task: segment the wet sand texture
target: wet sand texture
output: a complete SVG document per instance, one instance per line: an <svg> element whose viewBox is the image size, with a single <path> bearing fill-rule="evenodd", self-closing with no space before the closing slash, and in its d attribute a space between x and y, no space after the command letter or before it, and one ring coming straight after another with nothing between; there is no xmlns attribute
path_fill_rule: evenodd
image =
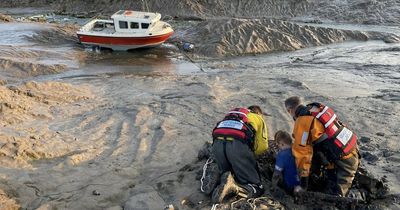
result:
<svg viewBox="0 0 400 210"><path fill-rule="evenodd" d="M216 0L200 2L195 2L188 0L181 1L179 0L174 0L166 2L160 0L146 1L121 1L117 2L105 1L104 4L98 4L90 2L73 0L68 0L66 1L57 1L50 5L52 8L70 13L83 14L93 13L93 11L101 11L107 14L113 13L122 8L141 8L138 10L149 10L158 11L165 15L176 16L201 16L205 17L212 16L235 16L233 17L250 16L252 17L257 16L290 16L296 14L301 14L307 11L306 9L310 4L305 1L303 2L297 3L297 1L292 0L280 2L268 0L260 2L252 0L245 3L240 1L226 1ZM0 5L1 7L30 6L29 1L23 0L18 1L4 0ZM36 1L36 4L45 6L49 5L41 1Z"/></svg>
<svg viewBox="0 0 400 210"><path fill-rule="evenodd" d="M199 184L196 180L203 164L195 157L205 141L210 141L212 128L230 108L259 104L264 109L270 137L279 129L291 131L292 121L283 107L283 100L289 96L300 95L308 102L319 101L332 107L338 114L360 137L360 149L365 158L361 164L375 175L386 178L392 194L400 193L399 121L400 117L399 50L398 36L380 32L364 32L303 26L289 21L295 17L317 20L327 18L336 21L399 24L398 1L261 1L191 1L111 1L105 0L103 5L93 1L68 1L55 1L50 7L76 14L89 11L108 14L120 8L143 8L142 2L147 2L150 10L157 10L166 15L216 17L202 22L188 22L188 27L177 28L176 42L189 41L196 43L195 53L201 57L233 56L269 52L281 52L264 55L216 60L208 59L195 63L203 70L190 75L124 72L119 74L93 73L99 66L86 69L87 65L105 60L103 68L110 72L119 68L120 61L133 55L128 53L100 54L88 52L75 43L74 25L66 27L48 24L21 23L13 24L12 39L6 39L9 28L1 23L0 82L0 207L12 209L133 209L138 206L147 209L161 209L169 203L186 210L198 205L200 209L210 209L207 196L199 192ZM158 64L154 68L173 72L175 66L168 63L168 56L149 55L150 59L131 56L131 60ZM43 5L48 1L2 0L0 6L32 6ZM174 59L185 59L185 55L176 50ZM387 202L388 209L399 207L395 202ZM77 76L58 76L62 73L77 72ZM279 207L292 201L270 203ZM262 19L243 19L243 17L258 17Z"/></svg>
<svg viewBox="0 0 400 210"><path fill-rule="evenodd" d="M283 1L271 0L262 1L250 0L244 2L240 0L217 0L199 1L195 2L188 0L174 0L166 2L161 0L143 1L116 1L107 0L100 4L94 2L75 0L57 0L50 4L46 1L42 0L32 2L27 0L4 0L0 3L0 7L32 6L44 6L72 14L94 15L101 11L104 14L110 14L122 8L127 8L143 10L158 11L164 15L189 17L196 16L206 18L218 16L219 17L247 17L251 18L270 17L283 18L302 17L313 20L331 20L337 22L342 22L368 24L384 24L399 25L400 11L398 1L394 0L375 1L365 0L341 1L319 0L287 0Z"/></svg>
<svg viewBox="0 0 400 210"><path fill-rule="evenodd" d="M363 41L377 39L383 40L388 35L387 33L354 31L315 27L311 26L302 26L295 23L273 19L258 19L254 20L244 19L227 19L222 20L215 20L205 21L199 24L194 28L188 29L182 34L178 34L184 41L188 41L196 45L194 52L204 56L227 56L264 53L280 51L292 51L307 47L341 42L351 40L356 40Z"/></svg>

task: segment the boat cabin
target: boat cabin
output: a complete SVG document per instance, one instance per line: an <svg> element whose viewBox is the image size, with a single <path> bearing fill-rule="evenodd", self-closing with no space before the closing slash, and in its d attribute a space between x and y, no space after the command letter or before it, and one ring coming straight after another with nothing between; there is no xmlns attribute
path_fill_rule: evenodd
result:
<svg viewBox="0 0 400 210"><path fill-rule="evenodd" d="M144 32L150 28L151 28L153 23L154 24L161 19L161 14L157 13L142 12L136 11L124 10L120 10L111 16L111 17L114 21L114 25L116 33L117 32Z"/></svg>
<svg viewBox="0 0 400 210"><path fill-rule="evenodd" d="M157 13L146 12L125 10L121 10L112 15L110 19L93 19L80 28L77 34L80 42L85 45L98 46L115 50L125 50L148 47L153 47L158 46L166 41L174 32L169 24L161 20L161 14Z"/></svg>

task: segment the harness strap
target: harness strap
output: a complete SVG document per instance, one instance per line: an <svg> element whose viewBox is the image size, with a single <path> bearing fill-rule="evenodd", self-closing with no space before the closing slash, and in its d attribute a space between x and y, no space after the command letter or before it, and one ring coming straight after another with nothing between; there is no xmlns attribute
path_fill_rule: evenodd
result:
<svg viewBox="0 0 400 210"><path fill-rule="evenodd" d="M313 145L311 143L312 139L312 135L311 132L314 122L314 120L317 118L314 117L310 124L309 130L307 138L307 144L309 145Z"/></svg>
<svg viewBox="0 0 400 210"><path fill-rule="evenodd" d="M328 135L326 133L322 133L324 134L320 136L317 140L313 142L313 146L314 145L318 144L328 139Z"/></svg>

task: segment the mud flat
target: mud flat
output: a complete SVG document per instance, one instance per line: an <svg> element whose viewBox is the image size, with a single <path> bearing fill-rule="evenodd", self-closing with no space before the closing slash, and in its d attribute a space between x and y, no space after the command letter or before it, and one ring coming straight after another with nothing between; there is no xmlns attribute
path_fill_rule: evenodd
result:
<svg viewBox="0 0 400 210"><path fill-rule="evenodd" d="M205 141L209 141L213 123L219 120L226 110L232 107L258 103L265 109L270 135L279 129L291 130L291 122L282 105L283 99L294 94L304 96L307 101L321 101L335 108L346 122L362 136L368 138L360 142L362 153L369 153L376 158L363 161L363 165L378 176L386 176L393 194L399 192L398 180L399 164L397 137L399 130L397 122L399 110L398 81L398 62L394 57L398 56L397 45L375 41L346 43L302 50L291 53L280 53L275 55L248 57L201 63L204 72L191 75L122 75L66 78L58 81L28 83L14 87L7 85L2 88L2 95L7 95L10 101L3 105L1 114L4 122L10 122L2 127L1 187L8 197L23 208L66 208L70 209L93 208L109 208L118 209L136 206L157 210L168 204L178 205L189 195L200 201L207 201L198 191L195 177L199 167L190 164L196 161L196 154ZM311 78L321 78L330 74L330 83Z"/></svg>
<svg viewBox="0 0 400 210"><path fill-rule="evenodd" d="M298 94L308 101L319 101L333 107L341 117L359 136L363 167L378 177L384 177L393 195L400 193L399 175L400 169L399 138L400 88L400 43L383 43L384 35L394 31L365 32L305 26L282 20L263 18L253 20L229 17L188 24L177 30L175 40L160 48L136 52L94 52L77 45L73 34L74 26L65 27L51 24L16 23L11 30L9 23L0 23L0 36L7 39L0 39L0 128L0 205L5 208L42 209L162 209L170 203L182 209L195 208L182 200L205 204L199 209L211 209L207 197L200 193L196 177L201 168L196 156L205 141L209 141L213 126L230 108L258 104L264 109L270 137L279 129L291 131L292 121L283 107L284 98ZM195 52L183 53L174 44L182 41L196 42ZM291 202L280 201L274 207L292 208ZM383 205L388 208L398 208L399 204L392 200ZM195 64L187 59L187 55L199 59ZM200 10L208 11L198 5L190 5ZM306 0L299 6L308 9Z"/></svg>

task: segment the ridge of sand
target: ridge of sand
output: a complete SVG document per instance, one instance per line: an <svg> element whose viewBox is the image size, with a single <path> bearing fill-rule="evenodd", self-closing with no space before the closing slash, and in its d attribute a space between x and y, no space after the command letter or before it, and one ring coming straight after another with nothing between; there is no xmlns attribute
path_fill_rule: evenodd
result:
<svg viewBox="0 0 400 210"><path fill-rule="evenodd" d="M0 61L0 69L2 72L2 76L9 78L25 78L34 76L54 74L60 73L72 68L76 68L82 60L86 58L87 54L82 50L80 51L74 50L78 41L76 35L77 26L73 25L58 25L50 24L28 23L5 23L1 25L3 32L2 36L7 40L14 40L9 35L7 29L8 25L15 27L18 32L14 39L16 44L5 42L1 44Z"/></svg>
<svg viewBox="0 0 400 210"><path fill-rule="evenodd" d="M209 0L205 1L173 0L166 2L161 0L141 1L119 1L105 0L100 4L95 2L76 0L57 0L49 4L48 1L41 0L33 2L26 0L5 0L0 3L0 7L43 6L48 7L71 14L77 14L89 16L97 15L100 12L104 14L111 14L120 9L147 10L161 12L163 15L188 17L197 16L205 18L216 17L246 17L250 18L271 17L287 18L298 17L304 17L313 19L318 21L323 20L327 20L352 23L373 24L384 24L399 25L400 13L400 3L395 0L374 1L368 0L343 0L339 1L321 0L287 0L283 1L273 0L267 0L263 1L253 0L244 1L240 0Z"/></svg>
<svg viewBox="0 0 400 210"><path fill-rule="evenodd" d="M26 77L42 75L59 73L65 71L67 68L67 66L62 64L54 64L52 65L37 63L21 61L16 60L12 58L0 58L0 68L5 69L8 73L9 71L8 75L4 75L4 76L19 77Z"/></svg>
<svg viewBox="0 0 400 210"><path fill-rule="evenodd" d="M255 54L279 51L292 51L307 47L341 42L351 40L357 40L364 41L372 39L383 39L389 35L384 33L343 30L310 26L303 26L295 23L274 19L226 19L222 20L211 20L202 22L194 27L185 30L176 37L177 40L181 39L195 44L195 53L205 56L234 56L248 54Z"/></svg>

